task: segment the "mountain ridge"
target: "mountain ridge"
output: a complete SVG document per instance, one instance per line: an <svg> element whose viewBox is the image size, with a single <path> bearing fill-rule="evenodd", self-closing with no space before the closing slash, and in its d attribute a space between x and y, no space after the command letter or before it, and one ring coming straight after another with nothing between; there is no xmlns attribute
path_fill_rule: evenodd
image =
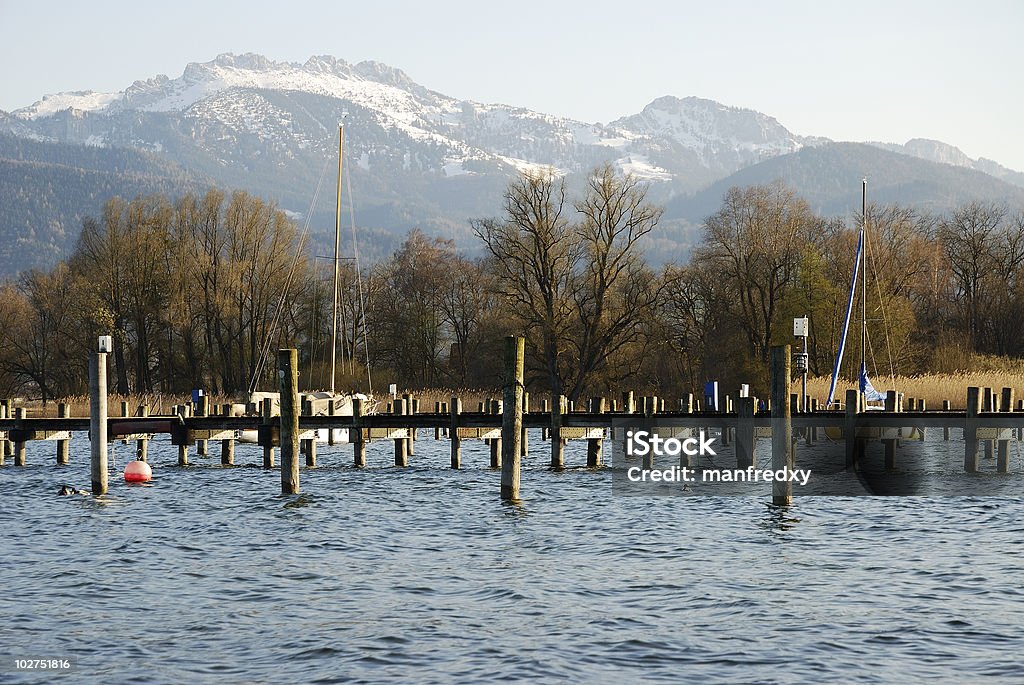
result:
<svg viewBox="0 0 1024 685"><path fill-rule="evenodd" d="M98 215L104 193L173 192L176 181L190 188L202 183L247 190L312 223L313 240L325 243L334 226L334 193L321 193L316 203L310 201L336 164L338 123L344 120L347 210L350 205L361 232L376 237L365 253L390 249L400 235L414 228L476 248L468 219L500 214L502 191L517 172L551 169L579 187L587 171L606 162L649 183L649 198L670 208L665 218L682 220L725 179L753 178L765 164L809 164L816 171L793 173L813 197L822 184L841 194L849 169L828 138L801 136L766 114L697 97L661 96L637 112L605 124L585 122L505 104L488 104L454 98L416 83L404 71L373 60L353 64L329 55L312 56L304 62L277 62L255 53L223 54L210 61L190 63L176 79L161 75L136 81L119 93L79 91L45 96L31 105L0 114L0 135L55 147L24 148L22 155L43 163L62 155L69 157L64 167L37 166L24 179L7 163L0 181L10 202L0 213L0 238L30 231L42 235L51 223L60 239L40 239L39 266L67 252L83 215ZM1013 195L1006 183L1024 184L1024 175L987 160L972 160L950 144L913 139L904 144L872 143L877 151L901 155L896 167L919 183L905 184L903 201L932 203L957 196L942 185L964 182L947 169L969 169L988 176L969 182L983 196ZM670 251L692 239L679 227L667 222L657 252ZM52 194L76 167L83 171L72 184L82 196L80 205ZM89 174L89 150L111 150L101 166L107 175ZM143 182L126 171L134 167L152 169ZM21 266L17 261L0 264L0 274ZM14 145L0 145L0 160L8 158ZM120 189L116 177L119 163L127 165ZM866 165L877 159L862 151L858 155ZM824 156L807 155L818 148L829 152ZM46 206L57 216L39 215ZM137 151L138 159L116 151ZM843 168L828 168L826 157Z"/></svg>

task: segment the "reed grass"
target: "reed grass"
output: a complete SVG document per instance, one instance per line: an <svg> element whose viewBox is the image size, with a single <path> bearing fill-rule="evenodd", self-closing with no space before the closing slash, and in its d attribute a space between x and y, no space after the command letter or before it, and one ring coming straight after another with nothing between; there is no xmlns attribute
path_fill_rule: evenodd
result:
<svg viewBox="0 0 1024 685"><path fill-rule="evenodd" d="M997 392L1006 387L1013 388L1016 398L1024 399L1024 370L1007 370L963 371L946 374L934 374L914 376L876 377L871 382L878 391L896 390L907 398L924 399L929 410L941 409L943 400L950 400L952 409L963 410L966 406L967 387L994 388ZM830 377L808 378L808 394L823 404L827 398ZM835 397L842 400L847 389L856 388L855 381L841 380L837 383ZM799 383L793 387L799 393Z"/></svg>

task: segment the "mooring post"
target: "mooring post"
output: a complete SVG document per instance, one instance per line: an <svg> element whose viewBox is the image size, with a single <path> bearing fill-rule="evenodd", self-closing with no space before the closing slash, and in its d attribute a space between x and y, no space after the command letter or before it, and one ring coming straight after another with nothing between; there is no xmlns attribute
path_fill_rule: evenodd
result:
<svg viewBox="0 0 1024 685"><path fill-rule="evenodd" d="M200 396L195 404L195 415L199 417L205 417L209 415L209 397L204 394ZM208 456L208 441L205 439L198 439L196 442L196 454L199 456Z"/></svg>
<svg viewBox="0 0 1024 685"><path fill-rule="evenodd" d="M522 412L524 419L522 422L520 441L520 454L524 459L528 454L529 447L528 434L528 430L525 423L525 417L529 412L529 393L524 390L522 397Z"/></svg>
<svg viewBox="0 0 1024 685"><path fill-rule="evenodd" d="M105 495L108 490L107 408L106 349L109 349L109 337L101 336L99 350L90 355L90 426L91 448L91 482L93 495Z"/></svg>
<svg viewBox="0 0 1024 685"><path fill-rule="evenodd" d="M997 472L1006 474L1009 470L1009 440L1001 439L998 442L997 467ZM1000 411L1008 413L1012 411L1014 396L1014 389L1009 387L1004 387L1001 391ZM1004 430L1000 428L1000 434Z"/></svg>
<svg viewBox="0 0 1024 685"><path fill-rule="evenodd" d="M978 416L981 410L982 397L979 387L968 387L966 411L966 418L964 432L965 450L964 471L973 473L979 470L978 442L977 438Z"/></svg>
<svg viewBox="0 0 1024 685"><path fill-rule="evenodd" d="M136 442L136 459L145 462L148 460L148 440L144 438L139 438ZM144 418L149 416L149 406L145 404L139 404L137 411L137 416Z"/></svg>
<svg viewBox="0 0 1024 685"><path fill-rule="evenodd" d="M409 433L409 428L400 428L405 436L394 439L394 463L396 467L408 467L408 441L407 437ZM393 405L394 413L404 416L408 414L408 395L405 395L401 398L395 398Z"/></svg>
<svg viewBox="0 0 1024 685"><path fill-rule="evenodd" d="M22 439L14 441L14 466L24 467L26 464L26 441ZM18 428L22 429L22 423L27 417L27 410L22 407L16 408L15 416Z"/></svg>
<svg viewBox="0 0 1024 685"><path fill-rule="evenodd" d="M56 463L59 465L67 465L69 462L69 440L57 440ZM62 402L58 404L58 418L70 418L70 406L66 403Z"/></svg>
<svg viewBox="0 0 1024 685"><path fill-rule="evenodd" d="M450 429L449 433L450 443L450 464L452 469L461 469L461 439L459 435L459 415L462 410L462 403L460 398L452 396L450 404Z"/></svg>
<svg viewBox="0 0 1024 685"><path fill-rule="evenodd" d="M353 398L352 402L353 420L353 424L349 431L349 440L352 444L353 448L353 466L361 468L366 466L366 444L363 433L363 423L362 418L364 414L364 406L362 398Z"/></svg>
<svg viewBox="0 0 1024 685"><path fill-rule="evenodd" d="M262 424L268 426L272 424L273 412L273 401L269 398L262 399ZM272 442L263 447L263 468L270 469L274 467L275 459L274 448Z"/></svg>
<svg viewBox="0 0 1024 685"><path fill-rule="evenodd" d="M411 421L407 431L409 436L406 442L408 456L414 456L415 442L417 435L417 429ZM410 393L403 396L405 402L407 415L413 416L418 413L418 399L415 399Z"/></svg>
<svg viewBox="0 0 1024 685"><path fill-rule="evenodd" d="M943 400L942 404L942 408L943 412L951 412L951 404L950 400ZM947 424L943 429L943 437L944 441L950 441L950 428Z"/></svg>
<svg viewBox="0 0 1024 685"><path fill-rule="evenodd" d="M551 459L550 466L554 469L560 469L564 468L564 451L565 443L561 436L561 432L562 416L566 399L564 395L552 395L551 404L551 426L550 430L551 452Z"/></svg>
<svg viewBox="0 0 1024 685"><path fill-rule="evenodd" d="M442 429L440 425L434 426L434 440L437 441L441 439L441 433ZM441 414L442 411L441 408L442 403L439 401L435 401L434 414Z"/></svg>
<svg viewBox="0 0 1024 685"><path fill-rule="evenodd" d="M860 466L859 459L858 440L856 434L856 416L860 409L860 393L854 389L846 390L843 435L845 440L846 454L846 470L857 470Z"/></svg>
<svg viewBox="0 0 1024 685"><path fill-rule="evenodd" d="M333 418L336 414L336 398L332 396L328 401L328 415ZM335 431L332 421L332 426L328 432L328 445L331 446L335 445Z"/></svg>
<svg viewBox="0 0 1024 685"><path fill-rule="evenodd" d="M317 448L316 431L313 429L311 438L307 438L303 440L304 445L305 465L311 468L317 466ZM313 412L312 400L308 397L302 398L302 415L312 416Z"/></svg>
<svg viewBox="0 0 1024 685"><path fill-rule="evenodd" d="M884 466L885 470L894 470L896 467L895 453L896 449L896 439L889 438L882 440L884 451ZM897 402L897 393L893 390L888 390L884 402L884 411L888 413L894 413L898 411Z"/></svg>
<svg viewBox="0 0 1024 685"><path fill-rule="evenodd" d="M178 466L188 466L188 454L187 431L186 429L186 440L177 446L178 448ZM188 418L190 405L184 404L176 407L177 414L183 419Z"/></svg>
<svg viewBox="0 0 1024 685"><path fill-rule="evenodd" d="M505 384L503 398L502 442L503 449L501 470L501 499L514 501L520 498L521 444L523 428L524 372L524 362L525 338L520 336L508 336L505 340Z"/></svg>
<svg viewBox="0 0 1024 685"><path fill-rule="evenodd" d="M234 454L235 442L233 438L227 438L221 440L221 464L227 466L234 465ZM222 415L231 417L233 408L231 404L225 403L222 407Z"/></svg>
<svg viewBox="0 0 1024 685"><path fill-rule="evenodd" d="M502 440L500 437L490 439L490 468L502 468ZM488 413L495 415L503 414L502 407L502 403L497 400L493 399L488 402Z"/></svg>
<svg viewBox="0 0 1024 685"><path fill-rule="evenodd" d="M281 445L281 494L295 494L300 491L299 470L299 417L301 409L298 388L298 365L297 348L279 349L279 387L281 407L280 425Z"/></svg>
<svg viewBox="0 0 1024 685"><path fill-rule="evenodd" d="M0 466L4 465L6 456L7 456L10 449L10 442L5 438L0 440ZM10 418L10 414L9 410L10 406L10 400L6 399L0 401L0 419L5 419Z"/></svg>
<svg viewBox="0 0 1024 685"><path fill-rule="evenodd" d="M740 397L738 401L737 412L736 439L736 463L738 469L745 469L755 465L755 424L754 420L755 408L755 399L751 397Z"/></svg>
<svg viewBox="0 0 1024 685"><path fill-rule="evenodd" d="M791 370L791 347L787 345L771 347L771 363L770 374L772 407L772 467L774 471L791 470L795 468L790 407L788 400ZM773 480L773 504L786 506L792 504L792 483L788 478L783 480Z"/></svg>
<svg viewBox="0 0 1024 685"><path fill-rule="evenodd" d="M550 438L550 426L546 426L542 428L541 437L542 441L548 441ZM545 399L541 401L541 413L547 415L549 412L549 401Z"/></svg>
<svg viewBox="0 0 1024 685"><path fill-rule="evenodd" d="M587 464L588 468L596 468L601 467L603 441L603 437L587 439ZM590 399L589 413L594 414L603 414L605 410L605 398L601 397L595 397Z"/></svg>
<svg viewBox="0 0 1024 685"><path fill-rule="evenodd" d="M998 396L994 393L992 388L986 387L983 391L982 412L994 412L999 410L995 405L998 401ZM989 439L981 440L984 450L984 458L990 461L993 457L993 440Z"/></svg>

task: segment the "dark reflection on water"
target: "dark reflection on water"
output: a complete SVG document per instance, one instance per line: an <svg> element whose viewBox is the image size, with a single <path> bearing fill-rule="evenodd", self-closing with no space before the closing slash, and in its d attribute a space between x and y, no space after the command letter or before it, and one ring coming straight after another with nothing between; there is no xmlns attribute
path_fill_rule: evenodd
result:
<svg viewBox="0 0 1024 685"><path fill-rule="evenodd" d="M350 448L320 446L320 468L302 471L302 494L280 496L280 472L247 467L219 468L217 456L180 470L170 445L154 444L152 487L128 487L112 474L109 496L57 496L62 483L88 489L87 442L75 439L70 467L52 467L52 444L30 445L28 468L0 467L0 570L4 586L0 602L0 683L504 682L697 682L754 683L1020 682L1024 508L1017 498L797 498L791 507L772 507L766 497L614 497L608 470L548 471L542 449L526 461L520 503L503 503L486 446L465 441L462 472L448 470L448 444L420 439L408 470L391 468L391 442L370 445L368 469L352 469ZM74 675L14 673L13 658L70 657L76 663ZM235 458L244 465L260 462L260 450L239 445ZM566 457L570 465L585 463L584 445L572 443Z"/></svg>

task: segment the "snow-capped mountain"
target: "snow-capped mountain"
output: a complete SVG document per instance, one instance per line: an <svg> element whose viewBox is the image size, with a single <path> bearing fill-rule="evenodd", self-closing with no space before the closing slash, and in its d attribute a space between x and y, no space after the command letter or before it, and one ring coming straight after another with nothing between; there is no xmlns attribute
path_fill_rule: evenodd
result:
<svg viewBox="0 0 1024 685"><path fill-rule="evenodd" d="M123 145L167 153L189 166L187 157L180 157L186 140L224 165L253 170L250 154L297 159L303 150L328 151L337 120L347 111L353 130L346 143L363 171L413 171L447 177L552 167L562 173L580 172L607 160L645 179L674 186L673 191L689 190L767 157L800 149L802 141L770 117L696 98L656 100L641 113L606 125L585 123L515 107L459 100L419 86L401 71L376 62L350 64L332 57L312 57L303 64L275 62L261 56L224 54L210 62L189 64L178 79L161 76L136 82L120 93L73 92L47 96L30 106L15 111L0 124L8 132L41 140L99 145Z"/></svg>
<svg viewBox="0 0 1024 685"><path fill-rule="evenodd" d="M608 162L650 183L649 197L660 204L687 196L752 166L826 145L832 141L796 135L770 116L694 97L655 99L640 112L606 124L584 122L503 104L485 104L444 95L416 83L401 71L377 62L348 63L330 56L315 56L302 63L276 62L256 54L224 54L209 62L189 64L178 78L159 76L134 83L116 94L81 91L49 95L29 106L0 115L0 262L4 261L3 235L18 236L43 265L72 246L83 216L98 216L102 203L113 194L180 191L213 185L241 189L276 202L284 209L312 220L314 235L334 226L334 193L329 190L337 153L338 122L344 120L345 162L357 224L381 255L413 226L469 246L476 245L467 219L500 214L502 192L515 172L548 168L571 177ZM969 167L1023 186L1024 176L985 160L970 160L955 148L933 141L912 141L905 146L884 145L903 154Z"/></svg>

